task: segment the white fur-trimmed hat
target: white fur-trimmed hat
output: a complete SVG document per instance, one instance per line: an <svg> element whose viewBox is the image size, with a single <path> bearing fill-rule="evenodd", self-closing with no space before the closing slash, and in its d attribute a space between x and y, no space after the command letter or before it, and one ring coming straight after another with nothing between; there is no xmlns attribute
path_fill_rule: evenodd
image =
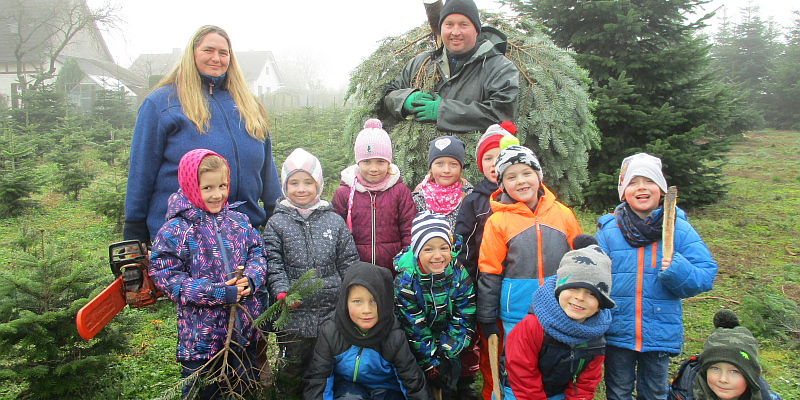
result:
<svg viewBox="0 0 800 400"><path fill-rule="evenodd" d="M638 153L628 157L623 160L620 172L618 188L619 197L620 201L624 201L624 193L625 189L633 178L637 176L641 176L649 179L656 183L664 194L667 192L667 183L662 171L662 163L660 158L644 153Z"/></svg>

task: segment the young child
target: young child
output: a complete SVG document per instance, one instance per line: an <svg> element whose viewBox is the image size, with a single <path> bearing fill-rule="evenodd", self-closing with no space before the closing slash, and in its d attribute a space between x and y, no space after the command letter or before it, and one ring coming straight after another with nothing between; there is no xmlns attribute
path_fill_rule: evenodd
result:
<svg viewBox="0 0 800 400"><path fill-rule="evenodd" d="M473 189L472 185L462 177L462 170L464 166L465 152L465 143L454 136L441 136L429 142L428 162L429 172L415 188L412 198L418 212L429 210L438 214L444 215L452 231L455 225L456 221L463 198L471 193Z"/></svg>
<svg viewBox="0 0 800 400"><path fill-rule="evenodd" d="M703 241L688 222L683 211L677 208L674 233L674 253L671 259L662 257L662 233L663 211L661 200L667 189L667 183L661 171L661 160L643 152L624 159L621 168L618 190L621 203L613 213L599 218L596 236L599 245L611 258L614 289L610 295L619 307L612 311L613 321L606 335L607 345L605 367L606 396L609 400L630 399L634 388L641 398L666 399L669 357L681 353L683 333L681 300L711 289L716 271L716 265Z"/></svg>
<svg viewBox="0 0 800 400"><path fill-rule="evenodd" d="M230 183L229 170L225 160L211 150L197 149L185 154L179 162L178 171L179 190L169 197L167 221L159 230L153 244L148 272L157 287L176 304L178 335L176 358L182 365L181 377L185 378L204 366L223 347L227 335L230 305L239 302L254 319L260 314L260 303L252 293L265 282L266 268L262 240L245 215L232 209L240 204L227 204L228 190ZM247 386L255 379L255 334L249 318L241 311L236 314L235 330L231 340L241 346L233 346L239 357L229 357L232 366ZM205 399L222 395L221 391L229 389L220 387L221 382L214 382L205 387L200 395ZM236 266L245 266L242 280L235 279ZM183 386L183 398L192 390L192 383Z"/></svg>
<svg viewBox="0 0 800 400"><path fill-rule="evenodd" d="M476 148L477 167L484 174L485 178L475 186L472 192L464 198L454 228L454 233L463 238L464 242L457 258L468 272L473 281L477 283L478 257L485 224L491 214L490 201L490 195L498 189L495 168L495 159L500 151L499 142L506 135L513 135L517 130L511 121L505 121L500 124L491 125L479 139ZM489 399L492 389L492 379L486 340L478 326L470 346L461 353L462 370L456 391L460 398L469 400L478 398L471 389L471 384L474 380L479 366L483 379L482 398ZM476 352L477 342L481 343L480 350Z"/></svg>
<svg viewBox="0 0 800 400"><path fill-rule="evenodd" d="M335 307L344 275L349 265L359 259L352 236L341 217L334 212L330 203L320 198L323 186L323 176L319 159L301 148L297 148L288 156L281 169L281 183L284 197L278 201L273 215L268 221L263 233L268 265L267 276L267 288L273 302L285 300L287 290L308 270L316 270L316 279L322 279L322 288L301 301L290 305L294 310L290 319L282 329L287 335L281 337L280 356L288 361L282 372L282 377L287 379L286 393L299 394L300 386L298 381L307 367L313 352L319 326L329 317Z"/></svg>
<svg viewBox="0 0 800 400"><path fill-rule="evenodd" d="M507 399L592 399L597 385L601 379L605 345L604 334L611 322L611 310L616 304L608 297L611 286L611 260L594 244L566 253L562 259L556 276L549 277L535 292L527 314L508 334L505 341L505 357L504 364L506 375L503 397ZM575 242L576 248L579 240L576 236Z"/></svg>
<svg viewBox="0 0 800 400"><path fill-rule="evenodd" d="M516 138L509 136L501 140L501 151L496 160L496 170L499 189L493 193L490 202L493 213L486 222L479 258L478 296L481 300L477 312L477 318L483 333L487 338L495 333L501 341L504 335L496 324L498 317L502 322L503 331L507 335L511 328L526 315L532 294L543 284L544 278L554 275L563 256L571 249L573 238L581 232L579 225L570 209L557 201L554 195L542 182L542 170L538 160L531 150L517 144Z"/></svg>
<svg viewBox="0 0 800 400"><path fill-rule="evenodd" d="M415 217L412 228L412 240L410 246L395 258L395 264L398 274L395 279L395 290L398 318L406 332L413 353L432 387L441 390L443 399L449 399L451 390L456 385L460 372L459 354L469 343L474 331L475 296L472 281L468 274L455 260L454 244L449 225L444 217L430 211L424 211Z"/></svg>
<svg viewBox="0 0 800 400"><path fill-rule="evenodd" d="M370 400L431 399L431 394L423 374L409 348L407 339L394 314L394 297L391 274L387 269L363 262L358 261L349 267L344 279L333 320L328 320L321 326L314 353L303 380L303 399L310 400L345 398L352 400Z"/></svg>
<svg viewBox="0 0 800 400"><path fill-rule="evenodd" d="M731 400L745 399L754 400L780 400L779 396L773 392L761 375L761 369L758 359L758 344L748 329L740 325L737 317L732 311L723 309L716 313L713 320L715 328L704 344L702 354L688 359L679 367L669 389L668 400L714 400L718 399Z"/></svg>
<svg viewBox="0 0 800 400"><path fill-rule="evenodd" d="M355 141L354 150L356 163L341 172L341 182L335 193L332 201L334 209L346 222L353 235L361 260L387 268L394 274L392 263L393 257L403 248L409 245L411 238L411 223L416 212L410 191L402 181L398 167L392 163L392 154L391 141L378 119L368 119Z"/></svg>

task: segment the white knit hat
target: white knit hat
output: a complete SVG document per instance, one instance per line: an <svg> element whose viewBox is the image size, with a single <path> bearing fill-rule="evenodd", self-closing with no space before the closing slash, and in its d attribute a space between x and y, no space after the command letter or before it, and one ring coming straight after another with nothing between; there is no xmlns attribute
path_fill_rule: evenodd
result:
<svg viewBox="0 0 800 400"><path fill-rule="evenodd" d="M661 170L662 164L661 159L645 153L638 153L628 157L623 160L620 172L618 190L620 201L624 201L624 193L625 189L633 178L637 176L641 176L649 179L656 183L664 194L667 192L667 184Z"/></svg>
<svg viewBox="0 0 800 400"><path fill-rule="evenodd" d="M286 187L289 177L295 173L302 171L308 173L316 183L318 187L317 194L317 198L321 195L324 182L321 164L319 160L312 154L301 148L297 148L289 155L282 165L281 172L281 191L286 198Z"/></svg>

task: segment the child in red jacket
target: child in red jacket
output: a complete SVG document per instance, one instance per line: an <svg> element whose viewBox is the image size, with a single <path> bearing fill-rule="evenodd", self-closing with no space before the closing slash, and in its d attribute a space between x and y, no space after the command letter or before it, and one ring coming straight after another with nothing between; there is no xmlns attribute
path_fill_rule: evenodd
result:
<svg viewBox="0 0 800 400"><path fill-rule="evenodd" d="M505 372L501 378L504 382L503 395L504 399L563 399L572 400L593 398L596 386L600 380L605 348L604 334L611 321L610 309L616 305L609 295L611 284L611 259L595 244L565 254L555 276L546 279L535 293L527 314L507 335L504 348L505 356ZM595 242L591 236L579 235L573 242L576 248L580 247L579 242Z"/></svg>
<svg viewBox="0 0 800 400"><path fill-rule="evenodd" d="M416 211L409 189L402 181L399 169L392 161L392 145L390 137L382 128L381 120L370 119L365 122L364 127L355 140L354 149L356 163L342 170L340 186L336 189L332 202L335 212L343 218L352 234L361 260L388 269L394 277L396 273L393 267L393 257L411 243L411 227Z"/></svg>

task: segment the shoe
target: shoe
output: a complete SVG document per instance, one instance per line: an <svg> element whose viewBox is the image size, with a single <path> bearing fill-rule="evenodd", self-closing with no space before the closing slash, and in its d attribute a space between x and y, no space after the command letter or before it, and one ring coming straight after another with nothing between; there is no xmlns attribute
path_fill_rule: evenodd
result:
<svg viewBox="0 0 800 400"><path fill-rule="evenodd" d="M452 399L468 400L481 400L481 398L472 386L476 378L460 378L453 392Z"/></svg>

